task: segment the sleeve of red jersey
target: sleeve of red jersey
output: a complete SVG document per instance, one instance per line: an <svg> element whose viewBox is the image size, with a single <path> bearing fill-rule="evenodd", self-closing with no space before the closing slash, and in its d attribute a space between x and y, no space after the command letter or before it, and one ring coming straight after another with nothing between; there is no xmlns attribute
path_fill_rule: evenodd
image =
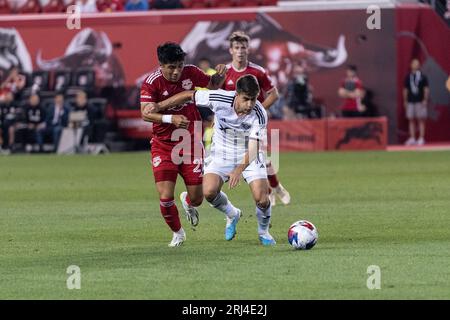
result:
<svg viewBox="0 0 450 320"><path fill-rule="evenodd" d="M140 101L141 103L152 102L158 102L157 99L157 97L155 93L155 90L152 85L145 82L144 82L141 87L140 96Z"/></svg>
<svg viewBox="0 0 450 320"><path fill-rule="evenodd" d="M194 86L197 87L206 88L210 82L211 76L208 75L203 72L202 70L195 66L192 66L192 71L194 83Z"/></svg>
<svg viewBox="0 0 450 320"><path fill-rule="evenodd" d="M267 71L260 71L259 74L260 86L262 91L267 92L273 89L274 88L274 84L272 80L268 74Z"/></svg>
<svg viewBox="0 0 450 320"><path fill-rule="evenodd" d="M356 82L356 86L357 88L362 90L363 89L363 85L362 81L358 79Z"/></svg>

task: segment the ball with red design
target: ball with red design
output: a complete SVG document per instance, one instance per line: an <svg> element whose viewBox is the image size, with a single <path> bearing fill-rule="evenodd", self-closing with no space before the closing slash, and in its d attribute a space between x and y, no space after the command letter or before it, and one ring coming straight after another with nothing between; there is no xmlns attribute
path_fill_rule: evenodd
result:
<svg viewBox="0 0 450 320"><path fill-rule="evenodd" d="M318 232L315 226L311 222L304 220L299 220L291 225L288 231L288 240L291 246L292 246L296 249L301 250L308 250L312 248L316 243L318 239Z"/></svg>

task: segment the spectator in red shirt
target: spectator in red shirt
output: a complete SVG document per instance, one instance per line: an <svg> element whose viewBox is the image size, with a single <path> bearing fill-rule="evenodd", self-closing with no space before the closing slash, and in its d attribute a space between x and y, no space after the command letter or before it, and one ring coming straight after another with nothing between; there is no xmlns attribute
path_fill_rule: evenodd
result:
<svg viewBox="0 0 450 320"><path fill-rule="evenodd" d="M339 96L344 99L344 103L341 105L342 115L344 117L358 117L362 116L365 110L364 106L361 102L364 95L363 85L361 81L357 75L357 68L353 65L348 65L346 72L346 77L344 78L338 91Z"/></svg>
<svg viewBox="0 0 450 320"><path fill-rule="evenodd" d="M97 7L99 12L112 12L123 11L123 6L122 1L118 0L100 0L102 1L97 1Z"/></svg>

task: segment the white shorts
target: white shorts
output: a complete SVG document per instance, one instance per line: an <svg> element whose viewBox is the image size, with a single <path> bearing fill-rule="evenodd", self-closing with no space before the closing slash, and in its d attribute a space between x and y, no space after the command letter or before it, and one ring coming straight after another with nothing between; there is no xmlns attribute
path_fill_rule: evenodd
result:
<svg viewBox="0 0 450 320"><path fill-rule="evenodd" d="M227 175L233 171L237 166L237 164L231 163L230 164L224 163L222 159L216 159L211 157L205 158L204 175L211 173L216 174L220 176L224 182L227 182L229 178ZM264 156L260 153L259 159L256 159L243 171L242 176L249 185L253 181L259 179L267 179L267 174L266 161Z"/></svg>
<svg viewBox="0 0 450 320"><path fill-rule="evenodd" d="M421 102L416 102L418 103L408 103L407 105L406 116L408 120L418 119L422 120L427 118L427 106Z"/></svg>

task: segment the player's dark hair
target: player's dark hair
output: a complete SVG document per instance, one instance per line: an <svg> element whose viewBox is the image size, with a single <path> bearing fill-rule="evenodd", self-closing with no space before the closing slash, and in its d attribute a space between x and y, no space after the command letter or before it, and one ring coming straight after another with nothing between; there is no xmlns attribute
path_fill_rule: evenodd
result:
<svg viewBox="0 0 450 320"><path fill-rule="evenodd" d="M158 46L157 51L158 59L161 64L165 64L174 63L182 61L184 61L186 54L182 49L179 44L178 44L171 42L167 42L163 44Z"/></svg>
<svg viewBox="0 0 450 320"><path fill-rule="evenodd" d="M259 95L260 89L258 82L255 76L249 74L247 75L242 76L237 80L236 87L236 92L239 94L243 93L251 97L256 97Z"/></svg>
<svg viewBox="0 0 450 320"><path fill-rule="evenodd" d="M357 72L357 68L356 65L349 65L348 64L347 69L352 71L356 73Z"/></svg>
<svg viewBox="0 0 450 320"><path fill-rule="evenodd" d="M232 46L234 41L235 42L243 42L248 43L250 42L250 38L245 32L241 31L235 31L230 35L229 39L230 49Z"/></svg>

